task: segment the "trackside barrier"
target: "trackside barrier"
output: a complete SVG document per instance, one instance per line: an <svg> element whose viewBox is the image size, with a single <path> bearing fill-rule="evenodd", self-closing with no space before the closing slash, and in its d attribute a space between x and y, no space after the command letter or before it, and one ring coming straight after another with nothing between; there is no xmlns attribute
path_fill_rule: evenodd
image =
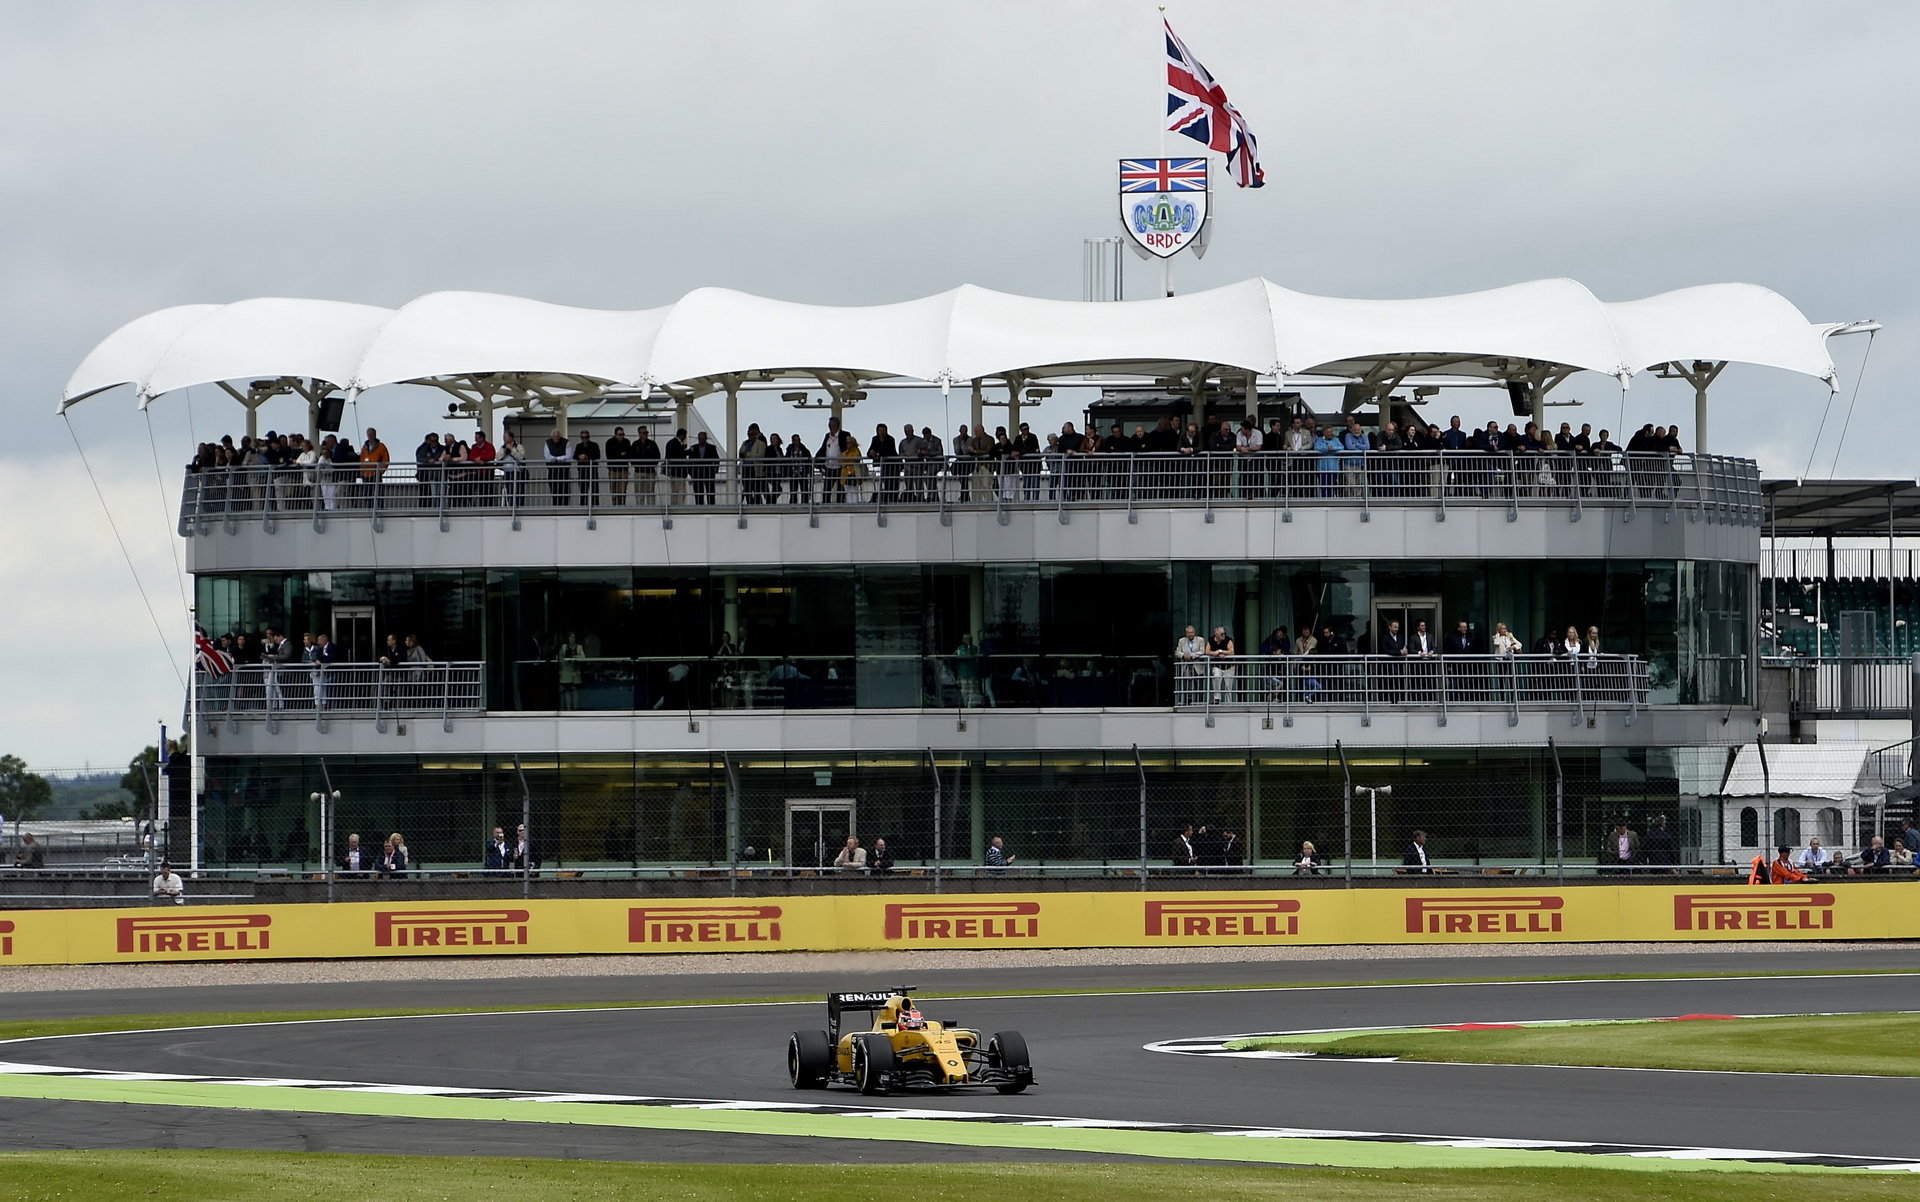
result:
<svg viewBox="0 0 1920 1202"><path fill-rule="evenodd" d="M457 903L358 903L13 912L0 921L0 965L388 957L839 950L1388 944L1464 945L1481 943L1911 939L1920 936L1920 911L1907 891L1876 883L1827 886L1599 886L1568 889L1427 889L948 895L696 899L534 900Z"/></svg>

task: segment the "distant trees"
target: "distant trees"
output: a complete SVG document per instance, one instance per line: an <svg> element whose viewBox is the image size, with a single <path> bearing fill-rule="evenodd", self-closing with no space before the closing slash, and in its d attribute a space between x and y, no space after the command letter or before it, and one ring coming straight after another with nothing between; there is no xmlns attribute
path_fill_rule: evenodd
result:
<svg viewBox="0 0 1920 1202"><path fill-rule="evenodd" d="M9 821L34 820L42 815L52 799L52 786L46 778L30 771L24 761L13 755L0 756L0 811Z"/></svg>

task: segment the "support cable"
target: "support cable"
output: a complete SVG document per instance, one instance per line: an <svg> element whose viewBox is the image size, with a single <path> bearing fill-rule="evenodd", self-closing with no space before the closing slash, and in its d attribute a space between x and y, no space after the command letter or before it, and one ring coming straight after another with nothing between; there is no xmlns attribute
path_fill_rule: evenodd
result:
<svg viewBox="0 0 1920 1202"><path fill-rule="evenodd" d="M151 409L141 409L146 426L160 504L159 511L163 526L164 540L172 556L176 581L179 587L183 609L192 610L192 605L187 596L185 577L174 530L166 523L169 510L163 477L157 453L157 445L151 421Z"/></svg>
<svg viewBox="0 0 1920 1202"><path fill-rule="evenodd" d="M1877 331L1869 331L1867 346L1857 373L1855 387L1849 401L1846 418L1835 449L1834 458L1829 468L1828 479L1832 479L1835 473L1857 400ZM1891 576L1892 565L1890 560L1889 572Z"/></svg>
<svg viewBox="0 0 1920 1202"><path fill-rule="evenodd" d="M140 578L125 541L117 527L94 472L72 427L70 417L63 413L63 419L101 506L155 630L183 691L188 686L174 651L175 640L168 637Z"/></svg>

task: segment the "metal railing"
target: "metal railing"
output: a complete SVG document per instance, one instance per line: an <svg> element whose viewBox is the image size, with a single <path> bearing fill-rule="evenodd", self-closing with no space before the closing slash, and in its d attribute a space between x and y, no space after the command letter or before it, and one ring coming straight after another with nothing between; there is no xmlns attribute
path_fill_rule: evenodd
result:
<svg viewBox="0 0 1920 1202"><path fill-rule="evenodd" d="M1599 709L1624 709L1635 715L1648 701L1647 662L1635 656L1601 655L1440 655L1436 656L1316 655L1301 656L1242 656L1192 660L1179 664L1175 684L1175 707L1191 711L1263 710L1290 715L1309 709L1372 712L1419 710L1445 715L1450 710L1507 710L1513 722L1521 711L1572 710L1576 719Z"/></svg>
<svg viewBox="0 0 1920 1202"><path fill-rule="evenodd" d="M1913 663L1910 656L1842 657L1815 658L1814 657L1765 657L1761 661L1762 673L1784 673L1789 681L1788 700L1791 711L1801 714L1906 716L1911 712Z"/></svg>
<svg viewBox="0 0 1920 1202"><path fill-rule="evenodd" d="M307 662L282 665L244 665L216 678L196 672L202 722L226 722L236 729L242 721L267 721L290 717L325 718L331 716L371 718L382 724L390 717L440 716L448 724L454 715L474 715L485 711L482 662L452 662L393 666L375 664L333 664L317 670Z"/></svg>
<svg viewBox="0 0 1920 1202"><path fill-rule="evenodd" d="M1752 460L1703 455L1343 450L1301 453L1044 455L1019 459L965 457L826 461L804 458L599 462L587 465L338 465L219 468L188 472L183 489L180 532L188 536L208 533L217 524L234 533L242 521L311 520L318 528L336 518L368 519L378 529L385 516L437 516L443 525L463 515L578 515L590 524L606 514L734 513L743 521L762 510L818 514L861 507L870 512L988 511L1007 519L1009 512L1099 509L1255 507L1288 513L1297 508L1426 508L1442 519L1451 506L1563 510L1576 518L1589 508L1757 526L1764 516L1759 473Z"/></svg>

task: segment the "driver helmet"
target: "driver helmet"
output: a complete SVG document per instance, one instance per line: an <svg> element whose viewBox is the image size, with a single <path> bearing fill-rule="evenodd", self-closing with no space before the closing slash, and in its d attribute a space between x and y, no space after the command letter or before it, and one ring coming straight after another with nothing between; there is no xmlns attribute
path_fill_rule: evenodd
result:
<svg viewBox="0 0 1920 1202"><path fill-rule="evenodd" d="M924 1028L925 1020L920 1012L916 1008L904 1007L898 1012L897 1025L899 1029L910 1030L916 1030Z"/></svg>

